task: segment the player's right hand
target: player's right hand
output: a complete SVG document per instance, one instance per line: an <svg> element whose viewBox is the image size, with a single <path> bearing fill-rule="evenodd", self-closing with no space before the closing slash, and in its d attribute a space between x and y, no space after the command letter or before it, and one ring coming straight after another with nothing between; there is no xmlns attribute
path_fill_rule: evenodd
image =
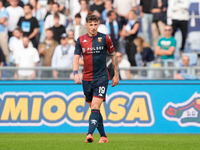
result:
<svg viewBox="0 0 200 150"><path fill-rule="evenodd" d="M75 74L74 79L75 83L78 84L82 84L81 79L81 77L77 74Z"/></svg>

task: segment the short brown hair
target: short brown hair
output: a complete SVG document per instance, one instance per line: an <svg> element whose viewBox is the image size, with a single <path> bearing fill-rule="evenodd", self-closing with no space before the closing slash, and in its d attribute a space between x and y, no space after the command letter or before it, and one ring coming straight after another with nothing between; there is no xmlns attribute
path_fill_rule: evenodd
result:
<svg viewBox="0 0 200 150"><path fill-rule="evenodd" d="M88 3L89 5L89 1L87 0L79 0L79 3L81 3L81 1L85 1L87 5Z"/></svg>
<svg viewBox="0 0 200 150"><path fill-rule="evenodd" d="M60 19L60 17L58 13L55 13L54 16L54 20L55 18Z"/></svg>
<svg viewBox="0 0 200 150"><path fill-rule="evenodd" d="M96 16L94 15L90 15L86 17L86 21L87 23L90 22L94 21L98 22L99 20L100 19Z"/></svg>

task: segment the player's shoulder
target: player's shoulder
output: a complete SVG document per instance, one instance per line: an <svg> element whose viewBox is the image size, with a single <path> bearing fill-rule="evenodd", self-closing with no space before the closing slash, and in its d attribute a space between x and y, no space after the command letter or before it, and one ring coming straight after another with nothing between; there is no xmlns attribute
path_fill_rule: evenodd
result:
<svg viewBox="0 0 200 150"><path fill-rule="evenodd" d="M81 36L76 40L79 41L81 44L84 40L85 42L88 38L88 34L85 34Z"/></svg>
<svg viewBox="0 0 200 150"><path fill-rule="evenodd" d="M99 32L98 31L98 36L104 37L105 38L109 37L109 36L103 33Z"/></svg>

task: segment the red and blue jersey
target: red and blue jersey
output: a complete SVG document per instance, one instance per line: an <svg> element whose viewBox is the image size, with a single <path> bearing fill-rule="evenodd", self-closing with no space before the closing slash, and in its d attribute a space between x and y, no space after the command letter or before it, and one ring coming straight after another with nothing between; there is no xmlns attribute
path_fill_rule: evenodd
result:
<svg viewBox="0 0 200 150"><path fill-rule="evenodd" d="M106 57L107 51L110 53L114 52L114 47L111 39L109 36L98 32L96 36L94 37L89 37L88 33L84 35L79 37L77 40L75 48L75 55L83 55L84 66L83 79L85 81L92 81L93 79L104 78L104 77L109 78L109 75L107 70L106 61Z"/></svg>

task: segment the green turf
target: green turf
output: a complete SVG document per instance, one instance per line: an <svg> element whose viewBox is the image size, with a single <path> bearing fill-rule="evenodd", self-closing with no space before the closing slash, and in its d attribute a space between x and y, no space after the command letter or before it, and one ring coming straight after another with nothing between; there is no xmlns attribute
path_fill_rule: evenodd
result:
<svg viewBox="0 0 200 150"><path fill-rule="evenodd" d="M99 136L100 135L94 134L94 143L84 143L85 139L85 134L0 134L0 150L77 150L75 149L82 150L139 150L195 150L200 150L200 135L196 134L192 135L182 134L176 135L178 134L108 134L109 143L98 144Z"/></svg>

